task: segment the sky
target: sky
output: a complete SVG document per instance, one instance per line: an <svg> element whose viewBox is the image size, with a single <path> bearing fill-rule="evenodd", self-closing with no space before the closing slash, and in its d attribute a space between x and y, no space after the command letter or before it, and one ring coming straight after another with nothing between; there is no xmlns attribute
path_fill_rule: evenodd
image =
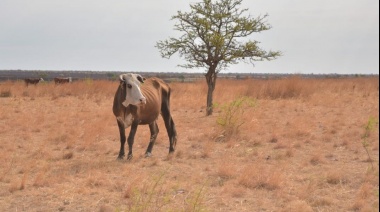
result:
<svg viewBox="0 0 380 212"><path fill-rule="evenodd" d="M179 32L174 30L175 21L170 18L179 11L190 11L189 5L201 0L106 0L0 0L0 70L71 70L94 71L147 72L205 72L205 69L186 69L177 66L187 62L176 54L167 60L161 57L159 51L155 46L158 41L180 36ZM379 0L372 0L243 0L241 8L248 8L248 14L254 17L261 15L268 14L266 21L273 27L269 30L251 35L247 39L259 41L259 46L265 50L281 51L284 55L274 61L261 61L254 64L239 63L230 67L222 73L282 73L305 74L378 74L379 68Z"/></svg>

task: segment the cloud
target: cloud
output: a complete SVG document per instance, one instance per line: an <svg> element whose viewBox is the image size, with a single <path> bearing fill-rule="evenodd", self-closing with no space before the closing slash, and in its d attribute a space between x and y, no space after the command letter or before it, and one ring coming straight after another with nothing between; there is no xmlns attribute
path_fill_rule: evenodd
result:
<svg viewBox="0 0 380 212"><path fill-rule="evenodd" d="M0 69L96 70L155 71L194 71L175 67L185 62L176 56L169 60L162 59L154 46L156 42L179 34L172 29L175 22L169 19L179 10L188 12L191 1L180 1L170 0L160 1L150 0L146 1L92 0L63 1L59 0L1 0L0 5L0 58L2 58ZM245 0L242 5L254 16L269 13L268 22L273 26L271 30L255 35L251 39L259 40L264 49L280 50L284 52L284 57L270 62L258 62L255 66L243 64L229 67L231 72L280 72L292 73L296 72L313 73L335 72L340 73L377 73L379 68L379 2L372 0L359 1L355 0L317 1L291 0L265 0L251 1Z"/></svg>

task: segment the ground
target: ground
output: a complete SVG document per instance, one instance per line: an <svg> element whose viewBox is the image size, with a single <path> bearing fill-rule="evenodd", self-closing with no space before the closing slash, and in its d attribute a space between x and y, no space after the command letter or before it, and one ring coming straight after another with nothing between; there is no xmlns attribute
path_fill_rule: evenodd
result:
<svg viewBox="0 0 380 212"><path fill-rule="evenodd" d="M1 82L0 87L0 152L0 208L4 211L379 211L379 133L378 129L379 111L379 77L340 79L303 79L295 77L289 79L271 80L218 80L214 98L216 106L212 116L206 116L205 106L207 86L203 81L191 83L172 83L171 110L178 134L177 148L173 155L168 155L169 143L162 118L158 120L160 132L150 158L144 158L150 135L148 126L139 126L134 145L134 158L130 161L117 159L120 144L117 124L112 112L113 97L119 82L87 80L56 86L52 83L44 83L27 87L21 82ZM221 126L217 121L228 116L224 106L243 96L255 101L251 107L242 107L234 116L242 125L231 131L231 126Z"/></svg>

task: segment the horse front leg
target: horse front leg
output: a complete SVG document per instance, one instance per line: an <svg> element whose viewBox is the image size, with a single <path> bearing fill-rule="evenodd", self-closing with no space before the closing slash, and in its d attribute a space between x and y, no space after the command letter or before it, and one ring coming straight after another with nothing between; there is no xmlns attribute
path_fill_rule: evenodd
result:
<svg viewBox="0 0 380 212"><path fill-rule="evenodd" d="M134 141L134 138L137 131L138 122L136 121L134 121L131 126L130 132L128 138L128 144L129 150L127 160L131 160L133 157L132 149Z"/></svg>
<svg viewBox="0 0 380 212"><path fill-rule="evenodd" d="M120 160L124 158L125 155L124 148L126 140L125 131L124 123L118 119L117 122L119 130L120 136L120 149L119 154L117 158L118 159Z"/></svg>

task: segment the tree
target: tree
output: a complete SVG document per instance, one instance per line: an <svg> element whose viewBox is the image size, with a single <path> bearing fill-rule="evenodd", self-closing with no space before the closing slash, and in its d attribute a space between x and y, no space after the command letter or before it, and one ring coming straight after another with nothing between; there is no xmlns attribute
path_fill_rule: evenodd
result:
<svg viewBox="0 0 380 212"><path fill-rule="evenodd" d="M259 42L244 39L249 35L271 29L270 25L265 22L268 15L264 15L254 18L245 13L249 10L239 8L243 0L203 0L201 2L190 4L191 12L185 12L178 11L176 15L172 16L172 20L179 21L174 25L174 29L183 33L179 38L170 38L166 40L157 42L156 46L159 50L163 58L168 58L177 53L188 62L180 67L191 68L207 68L205 76L208 85L207 102L207 115L211 115L213 111L213 94L216 84L217 74L221 71L227 68L231 64L236 64L241 61L253 63L256 61L270 60L275 59L282 54L278 51L265 51L258 46Z"/></svg>

